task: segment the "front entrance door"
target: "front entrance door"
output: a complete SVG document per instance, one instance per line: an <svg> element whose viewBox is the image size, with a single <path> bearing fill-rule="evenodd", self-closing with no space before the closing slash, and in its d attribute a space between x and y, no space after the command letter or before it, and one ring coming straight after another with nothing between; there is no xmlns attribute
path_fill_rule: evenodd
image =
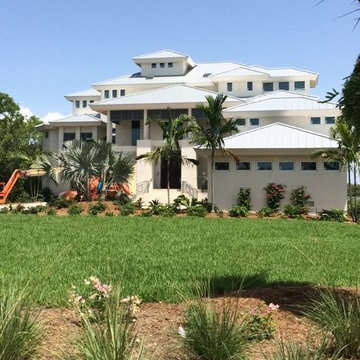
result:
<svg viewBox="0 0 360 360"><path fill-rule="evenodd" d="M174 161L170 162L170 188L175 189L180 189L181 187L181 163L178 161ZM161 161L161 188L167 188L167 162L165 161Z"/></svg>

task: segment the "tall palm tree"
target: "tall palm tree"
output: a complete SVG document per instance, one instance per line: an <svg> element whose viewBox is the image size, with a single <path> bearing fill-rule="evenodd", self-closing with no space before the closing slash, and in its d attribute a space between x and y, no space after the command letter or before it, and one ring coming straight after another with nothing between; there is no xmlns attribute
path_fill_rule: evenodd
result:
<svg viewBox="0 0 360 360"><path fill-rule="evenodd" d="M46 154L39 157L34 166L45 171L49 179L53 181L56 185L64 181L68 181L83 194L86 200L90 200L90 182L92 178L98 178L102 183L102 193L105 194L106 189L110 184L126 182L132 174L135 161L133 157L129 154L113 152L111 144L103 141L96 141L92 139L87 141L74 140L70 142L66 142L63 147L58 153Z"/></svg>
<svg viewBox="0 0 360 360"><path fill-rule="evenodd" d="M193 142L203 146L205 148L211 150L211 191L212 213L215 209L215 193L214 180L215 168L214 159L216 150L227 151L224 147L224 137L231 135L238 132L237 125L238 125L238 121L234 119L225 119L222 114L223 106L227 96L223 94L218 94L216 97L206 96L207 105L199 104L195 107L202 112L206 121L205 126L202 126L199 122L194 135Z"/></svg>
<svg viewBox="0 0 360 360"><path fill-rule="evenodd" d="M192 164L197 165L198 161L195 159L188 158L181 155L180 140L184 139L190 132L194 130L194 124L192 118L183 114L173 119L171 108L168 108L168 117L166 120L158 118L154 119L148 119L147 124L155 124L159 126L163 132L163 145L154 150L136 157L136 160L141 160L143 159L152 162L156 164L159 161L164 161L166 164L166 176L167 190L168 204L170 204L170 164L173 163L187 164L188 165Z"/></svg>
<svg viewBox="0 0 360 360"><path fill-rule="evenodd" d="M335 126L330 129L330 136L338 141L339 145L337 149L323 150L319 150L312 155L316 157L320 156L329 160L338 162L342 167L346 167L348 176L348 189L350 204L350 210L354 221L358 221L356 192L354 199L354 204L353 202L351 184L351 171L353 173L355 188L356 190L356 178L360 161L360 139L356 132L348 124L343 121L337 120Z"/></svg>

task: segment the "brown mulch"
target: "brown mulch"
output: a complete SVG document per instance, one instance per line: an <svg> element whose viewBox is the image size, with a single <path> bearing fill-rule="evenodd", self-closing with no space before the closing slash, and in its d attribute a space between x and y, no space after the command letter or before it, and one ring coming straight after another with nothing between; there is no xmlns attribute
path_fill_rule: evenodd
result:
<svg viewBox="0 0 360 360"><path fill-rule="evenodd" d="M247 351L249 359L254 360L264 359L264 355L272 351L277 340L282 338L300 343L305 343L310 332L311 340L315 342L319 341L320 335L312 326L307 319L301 316L298 310L298 305L303 305L310 294L314 292L315 288L308 286L296 286L280 285L267 288L260 288L247 290L239 294L228 297L218 297L212 300L217 304L225 301L233 301L245 311L254 307L262 301L281 305L279 309L275 314L276 330L273 339L251 344ZM174 360L186 360L187 358L181 346L181 339L177 332L178 326L182 325L184 310L187 304L168 304L160 302L156 303L143 303L135 325L135 332L139 340L144 340L146 353L153 359ZM40 318L46 332L46 337L38 360L57 360L56 354L63 352L68 353L75 353L76 349L72 342L75 337L80 334L80 321L75 311L61 308L43 308L35 310L40 314Z"/></svg>

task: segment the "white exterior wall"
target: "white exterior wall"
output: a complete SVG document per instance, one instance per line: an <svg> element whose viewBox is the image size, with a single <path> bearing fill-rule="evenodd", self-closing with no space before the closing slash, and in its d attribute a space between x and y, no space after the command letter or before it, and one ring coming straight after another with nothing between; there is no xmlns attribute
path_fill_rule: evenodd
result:
<svg viewBox="0 0 360 360"><path fill-rule="evenodd" d="M72 101L72 112L74 115L91 114L96 114L97 112L91 109L89 105L90 104L90 100L95 102L100 100L100 97L98 96L94 96L92 97L84 97L74 98ZM80 107L78 108L76 108L76 101L80 101ZM87 102L87 106L85 107L83 107L83 101L85 101Z"/></svg>
<svg viewBox="0 0 360 360"><path fill-rule="evenodd" d="M229 162L229 170L215 170L215 203L222 209L228 210L236 203L238 191L240 187L247 187L251 188L251 202L252 210L258 210L266 205L265 192L263 188L269 183L287 184L285 196L281 203L281 207L290 203L290 193L292 189L302 186L306 186L308 192L312 197L310 200L314 202L314 206L310 209L312 213L323 209L328 209L335 208L346 209L346 188L347 180L345 171L327 171L323 169L323 161L318 159L312 159L310 155L290 155L244 155L240 157L241 161L251 161L251 171L241 170L236 170L236 164L234 159L230 157L217 157L215 161L225 161ZM295 161L295 171L282 171L278 170L279 161ZM317 171L301 171L301 161L317 161ZM258 171L256 167L257 161L272 161L272 171ZM210 174L211 162L208 158L208 174ZM208 192L210 192L211 180L209 175L209 181Z"/></svg>
<svg viewBox="0 0 360 360"><path fill-rule="evenodd" d="M153 62L147 63L142 63L141 66L141 75L145 77L162 76L171 76L182 75L185 73L187 65L186 61L182 61L164 60L155 59L154 58L153 63L156 63L156 68L152 68L152 63ZM169 69L168 65L169 61L173 63L173 67ZM160 62L165 64L165 68L160 68Z"/></svg>

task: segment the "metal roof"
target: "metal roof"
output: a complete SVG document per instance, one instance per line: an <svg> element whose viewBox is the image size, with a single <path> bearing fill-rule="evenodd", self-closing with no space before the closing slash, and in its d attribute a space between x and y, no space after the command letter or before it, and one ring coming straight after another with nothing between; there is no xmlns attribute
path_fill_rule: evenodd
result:
<svg viewBox="0 0 360 360"><path fill-rule="evenodd" d="M162 50L154 52L136 56L132 58L135 62L136 59L136 61L144 59L151 59L170 58L181 58L185 59L189 57L188 55L184 54L172 50L164 49L166 50Z"/></svg>
<svg viewBox="0 0 360 360"><path fill-rule="evenodd" d="M224 139L224 147L228 149L318 149L337 148L339 143L335 140L325 135L277 122L275 123L231 136Z"/></svg>
<svg viewBox="0 0 360 360"><path fill-rule="evenodd" d="M103 123L104 121L94 115L90 114L82 114L80 115L71 115L65 116L65 117L50 121L49 122L50 125L55 125L59 123Z"/></svg>
<svg viewBox="0 0 360 360"><path fill-rule="evenodd" d="M93 88L89 88L87 89L78 91L71 93L65 95L65 98L69 98L84 97L92 97L96 96L100 97L101 96L100 92L96 90Z"/></svg>

